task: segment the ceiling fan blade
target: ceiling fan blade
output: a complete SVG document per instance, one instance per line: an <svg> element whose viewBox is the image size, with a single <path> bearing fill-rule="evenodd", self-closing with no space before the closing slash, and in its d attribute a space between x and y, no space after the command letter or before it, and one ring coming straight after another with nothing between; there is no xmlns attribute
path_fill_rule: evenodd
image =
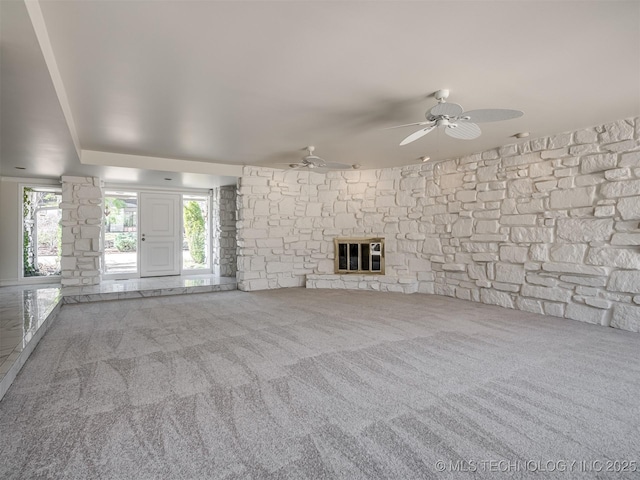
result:
<svg viewBox="0 0 640 480"><path fill-rule="evenodd" d="M406 127L411 126L420 126L429 124L433 124L435 122L430 121L426 121L424 122L420 122L407 124L390 127L385 128L388 129L393 129Z"/></svg>
<svg viewBox="0 0 640 480"><path fill-rule="evenodd" d="M340 163L326 163L320 168L324 168L336 170L350 170L353 168L352 165Z"/></svg>
<svg viewBox="0 0 640 480"><path fill-rule="evenodd" d="M459 139L470 140L474 139L480 136L481 132L480 128L477 124L469 122L458 122L456 127L453 128L449 127L445 128L445 134L451 137Z"/></svg>
<svg viewBox="0 0 640 480"><path fill-rule="evenodd" d="M523 116L524 112L518 110L502 109L481 109L464 112L463 116L468 116L470 122L480 123L484 123L507 120L517 118Z"/></svg>
<svg viewBox="0 0 640 480"><path fill-rule="evenodd" d="M323 166L312 166L308 164L305 165L302 165L294 168L290 168L289 170L298 171L303 172L301 171L320 174L324 174L329 172L333 170Z"/></svg>
<svg viewBox="0 0 640 480"><path fill-rule="evenodd" d="M442 115L452 117L460 116L463 112L463 109L461 105L454 103L448 103L440 103L430 109L429 114L433 116L438 116Z"/></svg>
<svg viewBox="0 0 640 480"><path fill-rule="evenodd" d="M412 142L422 137L427 134L435 128L435 124L426 128L419 130L418 131L411 134L404 139L399 145L402 146Z"/></svg>

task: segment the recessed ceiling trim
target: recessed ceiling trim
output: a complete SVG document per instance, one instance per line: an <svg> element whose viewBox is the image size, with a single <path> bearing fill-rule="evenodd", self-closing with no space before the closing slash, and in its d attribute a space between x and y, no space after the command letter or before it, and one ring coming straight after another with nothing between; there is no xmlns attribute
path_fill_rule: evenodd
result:
<svg viewBox="0 0 640 480"><path fill-rule="evenodd" d="M150 170L157 170L170 172L206 174L211 175L240 177L242 174L243 165L237 165L203 162L155 157L87 150L83 150L80 158L81 164L145 169Z"/></svg>
<svg viewBox="0 0 640 480"><path fill-rule="evenodd" d="M31 177L25 177L1 176L0 181L4 182L21 183L27 184L50 185L60 185L61 183L60 178L56 179L43 178Z"/></svg>
<svg viewBox="0 0 640 480"><path fill-rule="evenodd" d="M157 186L145 186L126 184L104 182L103 187L104 190L127 192L152 192L156 193L160 192L169 193L180 193L194 195L209 195L211 188L174 187L169 185Z"/></svg>
<svg viewBox="0 0 640 480"><path fill-rule="evenodd" d="M25 0L25 5L33 27L51 78L73 142L78 156L81 157L81 147L80 143L68 98L51 44L46 26L38 0Z"/></svg>

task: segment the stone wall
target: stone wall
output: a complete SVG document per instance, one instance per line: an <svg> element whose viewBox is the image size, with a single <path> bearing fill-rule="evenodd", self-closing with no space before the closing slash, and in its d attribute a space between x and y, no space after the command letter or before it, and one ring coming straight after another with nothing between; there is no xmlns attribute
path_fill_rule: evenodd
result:
<svg viewBox="0 0 640 480"><path fill-rule="evenodd" d="M538 139L435 165L428 176L436 189L432 210L424 220L442 225L439 235L443 252L430 258L435 276L435 293L539 313L552 315L637 331L640 325L640 273L640 170L639 123L636 119L621 121L595 128Z"/></svg>
<svg viewBox="0 0 640 480"><path fill-rule="evenodd" d="M234 277L236 274L237 256L236 229L236 207L237 198L236 194L237 188L235 185L217 187L213 191L212 201L213 227L212 246L214 265L214 273L221 276L227 276Z"/></svg>
<svg viewBox="0 0 640 480"><path fill-rule="evenodd" d="M413 278L382 275L354 274L310 274L306 276L306 288L335 289L365 290L386 292L413 293L419 292L421 287L429 292L422 293L432 293L433 288L428 282L421 282Z"/></svg>
<svg viewBox="0 0 640 480"><path fill-rule="evenodd" d="M102 210L103 197L100 178L91 177L62 176L62 185L61 221L62 229L61 278L62 286L95 285L100 283L101 259L101 231L103 215Z"/></svg>
<svg viewBox="0 0 640 480"><path fill-rule="evenodd" d="M284 287L303 286L305 282L305 275L314 272L314 264L310 263L312 250L322 259L326 259L329 254L328 250L320 251L319 233L313 234L313 227L318 227L318 222L312 218L320 214L321 206L317 200L317 185L325 181L324 176L311 174L314 185L304 183L304 175L298 172L285 172L266 168L244 167L243 176L239 180L237 202L238 216L237 227L238 269L237 274L238 288L242 290L255 290ZM306 203L313 199L309 212L314 216L307 217Z"/></svg>
<svg viewBox="0 0 640 480"><path fill-rule="evenodd" d="M401 291L421 291L639 331L640 323L640 120L627 119L598 127L536 139L462 158L395 169L364 171L332 172L324 176L313 173L246 168L239 187L238 258L240 287L246 290L304 285L308 274L313 283L341 287L333 276L333 237L338 236L385 236L387 251L385 276Z"/></svg>
<svg viewBox="0 0 640 480"><path fill-rule="evenodd" d="M325 175L308 172L275 170L266 168L247 167L239 183L238 206L239 210L238 237L239 250L238 273L239 288L247 290L300 286L316 287L359 288L410 293L415 291L433 293L433 277L427 251L422 248L428 234L437 239L434 227L420 222L426 196L425 188L414 190L409 188L414 180L408 177L418 174L419 168L331 172ZM357 282L346 276L332 276L334 267L333 238L338 237L371 237L385 236L385 276L370 276Z"/></svg>

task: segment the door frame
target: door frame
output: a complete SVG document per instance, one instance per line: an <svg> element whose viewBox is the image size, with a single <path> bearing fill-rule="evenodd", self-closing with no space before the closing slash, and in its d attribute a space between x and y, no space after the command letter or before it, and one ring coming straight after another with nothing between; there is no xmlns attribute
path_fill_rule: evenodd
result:
<svg viewBox="0 0 640 480"><path fill-rule="evenodd" d="M182 271L181 262L182 231L181 227L182 211L181 213L182 195L175 193L141 192L139 197L140 201L138 206L139 220L139 233L142 237L138 247L140 254L140 265L139 270L141 278L153 277L172 276L180 275ZM156 221L156 208L161 208L160 212L162 220L158 225ZM153 263L152 258L165 259L158 265ZM156 251L159 247L161 255L151 255L151 251ZM165 208L167 215L163 215ZM160 224L160 229L155 231Z"/></svg>
<svg viewBox="0 0 640 480"><path fill-rule="evenodd" d="M213 273L213 258L212 243L213 235L212 212L212 199L213 189L164 188L160 187L144 186L133 186L129 184L105 183L103 187L103 191L125 191L137 194L139 207L140 193L155 193L159 194L168 193L176 193L181 195L198 195L207 196L209 200L208 222L209 254L210 257L209 268L198 270L187 270L185 274L209 274ZM126 273L116 273L110 274L102 273L102 278L108 280L130 279L141 278L140 261L140 247L137 250L137 265L136 272ZM184 235L183 228L183 198L181 198L180 205L180 217L179 226L180 232L179 234L182 239ZM139 246L141 241L141 231L139 227L137 230L137 240ZM183 275L182 260L180 258L180 275ZM102 228L102 241L104 246L104 228ZM140 210L138 210L138 225L140 222ZM104 251L103 253L103 265L104 263Z"/></svg>

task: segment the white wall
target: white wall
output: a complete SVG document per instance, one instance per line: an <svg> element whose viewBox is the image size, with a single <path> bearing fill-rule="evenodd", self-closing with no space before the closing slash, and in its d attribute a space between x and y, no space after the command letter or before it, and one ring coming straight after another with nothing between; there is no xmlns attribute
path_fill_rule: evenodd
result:
<svg viewBox="0 0 640 480"><path fill-rule="evenodd" d="M385 236L387 249L385 282L397 281L399 290L417 290L461 298L632 330L640 331L640 120L630 119L585 130L541 138L446 162L375 171L335 172L325 175L247 168L240 181L238 237L239 243L238 276L240 287L247 290L303 285L311 279L312 286L371 288L371 282L345 282L344 278L333 276L333 237L338 236ZM402 287L413 283L417 288Z"/></svg>
<svg viewBox="0 0 640 480"><path fill-rule="evenodd" d="M17 276L20 262L18 241L19 237L19 220L18 216L19 208L19 204L18 183L12 179L0 178L0 224L3 228L0 228L0 286L13 284L17 283L18 278Z"/></svg>

